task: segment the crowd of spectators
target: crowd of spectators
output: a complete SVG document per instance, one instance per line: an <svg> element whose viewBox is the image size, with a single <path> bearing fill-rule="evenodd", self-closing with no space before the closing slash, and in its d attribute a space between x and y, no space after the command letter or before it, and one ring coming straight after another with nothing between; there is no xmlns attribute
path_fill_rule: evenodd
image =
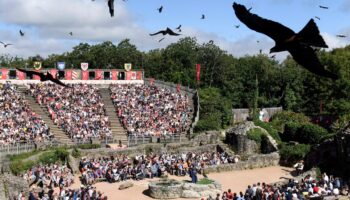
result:
<svg viewBox="0 0 350 200"><path fill-rule="evenodd" d="M60 188L58 192L54 192L54 191L51 187L46 193L45 190L39 190L33 189L30 192L28 198L22 190L16 199L17 200L69 200L106 200L108 199L106 195L99 191L94 187L90 186L82 186L78 189L72 189L60 187Z"/></svg>
<svg viewBox="0 0 350 200"><path fill-rule="evenodd" d="M84 157L80 162L80 170L82 174L82 178L83 184L93 184L100 180L106 179L109 182L116 182L130 179L141 180L139 179L158 177L169 174L181 176L189 175L190 169L194 169L200 173L207 166L224 164L237 162L236 157L228 155L226 152L218 153L211 153L207 152L201 153L189 152L191 153L173 154L162 154L158 155L154 154L136 156L133 158L123 155L107 157L91 158Z"/></svg>
<svg viewBox="0 0 350 200"><path fill-rule="evenodd" d="M0 84L0 145L5 145L14 144L22 142L35 141L37 142L49 140L53 138L49 128L39 116L31 110L28 103L24 98L17 90L16 86L7 83L5 84Z"/></svg>
<svg viewBox="0 0 350 200"><path fill-rule="evenodd" d="M267 184L258 182L257 184L249 185L245 192L234 193L229 189L228 191L224 191L220 199L220 194L218 194L216 198L208 198L214 200L293 200L318 199L322 199L328 196L334 199L342 195L346 196L349 194L349 190L348 185L339 178L328 177L328 176L325 172L322 179L318 181L314 178L308 175L303 179L299 182L290 178L288 184L280 186Z"/></svg>
<svg viewBox="0 0 350 200"><path fill-rule="evenodd" d="M181 92L173 92L167 89L158 87L153 85L135 84L125 84L113 85L110 86L111 96L121 122L127 131L129 135L138 136L142 135L147 136L157 135L178 134L187 131L192 120L193 110L189 102L188 96L180 93Z"/></svg>
<svg viewBox="0 0 350 200"><path fill-rule="evenodd" d="M49 187L47 188L53 187L51 188L58 187L69 187L73 182L74 178L71 169L70 169L65 165L53 164L49 164L51 165L37 165L28 170L23 174L23 178L28 182L28 184L32 185L34 184L39 186L40 187Z"/></svg>
<svg viewBox="0 0 350 200"><path fill-rule="evenodd" d="M76 84L72 85L72 88L64 87L54 84L30 84L29 89L32 95L36 97L38 103L46 106L55 124L62 128L72 139L84 140L86 141L92 138L97 138L102 139L111 137L112 133L109 127L110 125L109 119L105 112L104 105L102 102L102 98L95 86L84 84Z"/></svg>

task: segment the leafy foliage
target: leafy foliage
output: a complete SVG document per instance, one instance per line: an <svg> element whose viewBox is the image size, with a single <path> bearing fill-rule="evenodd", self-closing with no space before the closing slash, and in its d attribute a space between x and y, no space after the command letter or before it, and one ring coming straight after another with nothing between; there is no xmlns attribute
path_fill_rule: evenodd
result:
<svg viewBox="0 0 350 200"><path fill-rule="evenodd" d="M309 123L310 119L308 117L301 113L297 113L290 111L284 111L277 113L272 117L271 121L271 125L280 132L283 134L286 123L295 123L302 124Z"/></svg>
<svg viewBox="0 0 350 200"><path fill-rule="evenodd" d="M258 128L256 128L249 130L247 133L248 140L249 139L253 140L259 144L260 144L262 140L262 136L266 134L262 131L262 130Z"/></svg>
<svg viewBox="0 0 350 200"><path fill-rule="evenodd" d="M277 143L281 142L281 139L278 132L270 123L266 123L259 120L254 121L254 123L256 126L259 126L263 128L268 132L271 137L275 139Z"/></svg>
<svg viewBox="0 0 350 200"><path fill-rule="evenodd" d="M123 68L123 63L133 63L133 68L145 70L145 77L150 77L160 80L177 83L198 89L210 96L201 100L200 120L204 120L198 125L197 130L214 129L220 129L230 124L231 116L231 108L246 108L280 106L286 110L304 114L309 117L314 117L322 114L331 116L339 120L334 123L335 130L343 127L350 119L350 63L349 59L350 53L350 46L333 50L329 52L323 51L318 53L322 64L326 65L329 70L339 75L340 79L335 81L315 75L301 67L289 56L284 61L280 63L270 58L265 54L246 56L238 58L229 54L214 43L198 43L196 38L184 37L162 49L154 49L147 52L142 52L127 39L120 41L117 45L109 41L93 45L82 43L74 47L71 52L66 52L62 54L53 54L44 59L39 55L34 55L26 59L17 57L12 57L5 54L0 55L0 67L32 67L35 60L43 60L43 68L54 68L57 61L65 61L67 68L80 68L80 62L89 62L89 68ZM198 84L195 79L195 63L201 64L201 78ZM281 121L277 120L274 126L278 131L283 132L284 117ZM210 126L205 126L210 120L215 120ZM321 111L320 107L321 101L323 105ZM213 111L214 117L209 113ZM294 117L287 114L286 117ZM258 86L255 81L258 80Z"/></svg>
<svg viewBox="0 0 350 200"><path fill-rule="evenodd" d="M282 143L279 148L279 151L281 158L280 157L281 164L288 166L292 166L294 164L298 161L304 158L310 151L310 145L306 144L289 145L284 143Z"/></svg>

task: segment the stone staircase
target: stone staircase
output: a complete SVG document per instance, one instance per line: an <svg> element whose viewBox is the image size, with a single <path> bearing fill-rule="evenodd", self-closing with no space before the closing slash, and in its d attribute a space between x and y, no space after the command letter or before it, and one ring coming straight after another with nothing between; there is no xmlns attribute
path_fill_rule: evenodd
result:
<svg viewBox="0 0 350 200"><path fill-rule="evenodd" d="M46 107L45 106L41 106L36 102L35 98L26 92L27 88L24 86L19 85L17 91L19 92L23 95L28 102L30 106L30 107L35 113L39 114L45 123L49 126L50 130L54 135L55 140L63 144L72 145L74 144L70 138L56 125L54 124L52 120L49 116L49 112L48 112Z"/></svg>
<svg viewBox="0 0 350 200"><path fill-rule="evenodd" d="M125 129L122 126L117 116L116 109L112 102L109 88L100 88L99 91L102 97L102 100L104 104L105 110L106 108L106 113L109 118L111 125L110 129L111 129L113 136L114 139L118 141L119 141L120 139L123 144L127 144L127 133Z"/></svg>

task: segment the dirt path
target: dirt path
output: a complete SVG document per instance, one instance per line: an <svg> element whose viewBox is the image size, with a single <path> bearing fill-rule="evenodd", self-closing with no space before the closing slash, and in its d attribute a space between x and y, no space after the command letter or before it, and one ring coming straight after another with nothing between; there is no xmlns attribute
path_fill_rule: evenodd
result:
<svg viewBox="0 0 350 200"><path fill-rule="evenodd" d="M283 178L287 178L291 177L290 173L292 169L278 166L263 168L249 170L228 172L216 173L209 174L208 177L217 181L222 184L222 191L226 190L230 188L234 192L244 191L248 185L252 185L254 183L261 182L270 183L279 181ZM115 200L119 199L124 200L147 200L154 199L144 194L148 187L148 183L158 179L146 179L141 181L133 181L134 186L125 190L118 190L120 183L115 183L111 184L106 182L101 182L94 185L95 187L106 195L107 195L109 200ZM75 182L70 188L79 188L81 184L80 183L78 177L76 177ZM188 176L182 177L171 176L170 178L173 178L179 180L187 180L191 179ZM201 176L198 178L202 178Z"/></svg>

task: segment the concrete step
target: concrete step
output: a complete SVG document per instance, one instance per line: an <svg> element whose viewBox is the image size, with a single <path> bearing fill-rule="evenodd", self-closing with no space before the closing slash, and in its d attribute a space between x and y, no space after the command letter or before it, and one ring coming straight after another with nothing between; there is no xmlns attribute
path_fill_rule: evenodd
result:
<svg viewBox="0 0 350 200"><path fill-rule="evenodd" d="M46 107L38 104L35 99L35 98L30 95L31 94L26 94L27 89L23 86L19 86L18 89L19 92L22 93L22 94L28 102L30 106L30 107L35 113L39 114L45 123L49 126L50 130L53 134L55 139L57 139L59 143L60 142L65 143L69 143L73 144L73 143L69 137L64 133L62 129L61 129L56 125L53 122L49 116L49 114Z"/></svg>
<svg viewBox="0 0 350 200"><path fill-rule="evenodd" d="M100 88L99 92L102 98L106 112L106 113L109 117L109 121L111 122L111 126L110 128L113 134L114 139L119 140L120 140L125 144L126 141L127 143L127 136L126 131L122 126L119 121L119 119L117 116L116 109L111 99L110 92L111 91L107 88Z"/></svg>

